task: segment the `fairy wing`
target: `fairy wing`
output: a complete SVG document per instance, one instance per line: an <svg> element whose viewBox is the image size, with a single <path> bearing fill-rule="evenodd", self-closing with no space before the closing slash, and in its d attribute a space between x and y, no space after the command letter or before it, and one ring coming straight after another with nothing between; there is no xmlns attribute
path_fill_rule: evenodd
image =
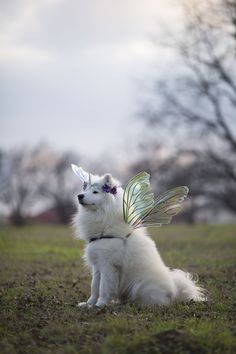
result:
<svg viewBox="0 0 236 354"><path fill-rule="evenodd" d="M139 223L140 219L146 215L153 208L154 204L154 197L150 190L150 184L149 180L150 176L147 172L140 172L129 181L124 190L123 199L123 214L125 222L134 226Z"/></svg>
<svg viewBox="0 0 236 354"><path fill-rule="evenodd" d="M178 187L167 191L162 194L154 201L154 196L150 189L149 175L145 172L141 172L132 178L128 183L124 190L123 205L123 210L124 220L135 228L153 226L159 226L170 223L173 216L180 212L182 208L182 204L188 193L189 189L185 186Z"/></svg>
<svg viewBox="0 0 236 354"><path fill-rule="evenodd" d="M140 218L139 223L136 227L141 227L160 226L164 224L169 224L174 216L179 213L182 209L182 205L189 191L188 187L182 186L167 191L160 195L155 201L153 208Z"/></svg>

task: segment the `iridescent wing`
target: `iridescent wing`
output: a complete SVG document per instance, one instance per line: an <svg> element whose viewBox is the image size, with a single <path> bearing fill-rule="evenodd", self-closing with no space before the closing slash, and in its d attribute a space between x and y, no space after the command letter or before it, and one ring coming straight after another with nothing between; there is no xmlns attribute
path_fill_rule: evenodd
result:
<svg viewBox="0 0 236 354"><path fill-rule="evenodd" d="M162 194L154 201L154 196L150 189L149 175L145 172L141 172L130 180L124 190L123 205L123 210L124 220L135 228L141 227L158 226L170 223L173 216L179 213L182 208L182 204L188 193L188 188L184 186L175 188L167 191Z"/></svg>
<svg viewBox="0 0 236 354"><path fill-rule="evenodd" d="M155 201L153 208L140 218L139 223L135 227L141 227L160 226L164 224L169 224L174 216L179 213L182 209L182 205L189 191L188 187L182 186L167 191L160 195Z"/></svg>
<svg viewBox="0 0 236 354"><path fill-rule="evenodd" d="M135 176L129 181L124 190L123 199L123 214L125 222L134 226L135 227L146 214L151 211L154 205L154 199L153 194L150 190L150 183L149 181L150 175L145 172L141 172Z"/></svg>

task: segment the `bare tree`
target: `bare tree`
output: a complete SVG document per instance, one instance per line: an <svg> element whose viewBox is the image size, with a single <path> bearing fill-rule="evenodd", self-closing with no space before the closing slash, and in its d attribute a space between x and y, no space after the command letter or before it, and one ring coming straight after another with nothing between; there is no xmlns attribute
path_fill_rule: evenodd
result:
<svg viewBox="0 0 236 354"><path fill-rule="evenodd" d="M0 154L0 202L6 209L11 223L19 226L25 223L30 209L35 201L37 190L37 167L34 163L32 152L26 149L22 149L6 153L5 151Z"/></svg>
<svg viewBox="0 0 236 354"><path fill-rule="evenodd" d="M194 195L206 195L213 201L218 201L231 211L236 212L236 83L236 2L232 0L209 0L205 2L193 2L185 7L185 28L181 42L172 44L181 59L183 65L177 74L169 80L158 79L155 83L155 93L158 98L158 104L146 106L142 114L151 128L168 126L172 139L179 137L177 133L181 131L181 142L176 140L176 146L179 151L178 155L188 154L192 156L189 167L195 173L191 177L197 179L194 189ZM182 181L185 176L178 171L184 167L176 160L171 169L173 177L178 178L182 175Z"/></svg>
<svg viewBox="0 0 236 354"><path fill-rule="evenodd" d="M18 226L23 225L35 214L40 213L41 210L53 209L60 223L67 223L70 219L72 214L75 209L73 199L76 193L77 186L77 182L69 164L78 160L78 156L71 152L59 153L44 145L40 145L35 148L29 149L22 148L16 151L0 152L0 205L5 211L8 216L11 223Z"/></svg>
<svg viewBox="0 0 236 354"><path fill-rule="evenodd" d="M45 198L57 214L59 221L64 224L69 222L73 213L75 210L75 206L73 202L74 195L76 194L77 185L75 182L74 176L71 169L71 163L78 161L78 156L71 152L65 152L65 153L54 155L53 160L49 164L47 160L47 162L43 164L44 175L41 182L41 186L39 190L41 195Z"/></svg>

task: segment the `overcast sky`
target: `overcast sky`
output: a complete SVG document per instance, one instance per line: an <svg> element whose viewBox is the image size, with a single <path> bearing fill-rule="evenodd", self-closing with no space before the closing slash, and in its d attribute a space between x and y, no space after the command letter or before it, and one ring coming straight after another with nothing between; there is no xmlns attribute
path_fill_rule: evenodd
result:
<svg viewBox="0 0 236 354"><path fill-rule="evenodd" d="M138 133L137 122L134 118L142 94L141 89L137 82L152 76L155 67L156 72L165 70L166 60L174 60L155 47L150 39L152 35L156 35L163 26L171 31L181 23L181 9L176 5L180 1L168 0L32 0L1 0L0 27L0 67L1 71L0 134L0 148L11 148L23 144L34 145L42 141L47 141L54 147L61 149L72 149L79 153L94 157L107 150L116 151L126 142L137 138Z"/></svg>

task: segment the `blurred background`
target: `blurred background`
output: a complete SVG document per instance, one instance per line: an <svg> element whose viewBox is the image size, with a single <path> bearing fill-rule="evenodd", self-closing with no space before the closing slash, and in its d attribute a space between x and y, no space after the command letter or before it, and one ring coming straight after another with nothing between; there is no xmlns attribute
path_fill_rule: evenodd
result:
<svg viewBox="0 0 236 354"><path fill-rule="evenodd" d="M151 181L155 194L179 185L189 185L190 194L183 211L177 220L188 222L223 223L236 222L236 0L175 1L171 0L123 0L119 1L97 0L87 2L79 0L1 0L0 5L1 40L0 57L0 78L1 82L0 111L0 224L23 225L27 223L68 223L75 210L76 198L81 184L71 170L70 164L74 163L93 173L111 172L125 184L134 174L142 170L151 173Z"/></svg>

